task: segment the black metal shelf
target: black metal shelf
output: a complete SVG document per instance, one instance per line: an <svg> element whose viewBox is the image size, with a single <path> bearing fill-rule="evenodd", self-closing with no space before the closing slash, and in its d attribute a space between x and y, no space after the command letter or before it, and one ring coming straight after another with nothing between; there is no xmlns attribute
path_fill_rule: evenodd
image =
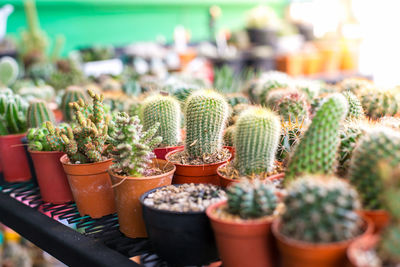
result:
<svg viewBox="0 0 400 267"><path fill-rule="evenodd" d="M15 183L5 183L0 180L0 222L13 229L25 238L69 266L135 266L158 267L167 267L168 265L153 253L150 242L144 238L133 239L125 237L118 229L118 220L115 214L98 219L93 219L87 216L80 216L74 203L55 205L43 202L41 198L39 189L35 182ZM128 258L140 256L141 266Z"/></svg>

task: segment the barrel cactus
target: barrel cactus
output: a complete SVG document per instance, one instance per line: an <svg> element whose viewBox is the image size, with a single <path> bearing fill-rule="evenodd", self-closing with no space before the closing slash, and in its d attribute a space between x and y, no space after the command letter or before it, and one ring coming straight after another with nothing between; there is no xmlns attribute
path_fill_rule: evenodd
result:
<svg viewBox="0 0 400 267"><path fill-rule="evenodd" d="M74 111L72 108L69 104L77 101L80 99L86 100L86 97L83 90L79 87L75 86L71 86L66 89L62 98L60 108L63 114L64 120L69 122L73 121Z"/></svg>
<svg viewBox="0 0 400 267"><path fill-rule="evenodd" d="M236 125L236 129L234 138L235 148L236 148L234 165L241 175L250 175L270 172L274 169L275 155L278 147L280 134L280 124L279 117L275 115L272 111L262 108L253 108L246 111L241 114Z"/></svg>
<svg viewBox="0 0 400 267"><path fill-rule="evenodd" d="M154 95L146 99L141 106L141 118L143 125L145 131L153 127L154 123L158 122L160 126L157 131L156 136L162 136L162 141L160 145L165 147L170 146L175 146L179 144L181 140L180 126L181 120L181 114L180 105L178 101L174 98L170 96Z"/></svg>
<svg viewBox="0 0 400 267"><path fill-rule="evenodd" d="M249 104L249 100L244 94L240 93L230 93L232 94L227 94L226 97L228 104L232 107L234 107L239 104Z"/></svg>
<svg viewBox="0 0 400 267"><path fill-rule="evenodd" d="M337 85L340 89L342 91L349 91L353 93L358 96L362 91L367 90L373 88L373 83L370 81L366 79L362 78L353 77L351 78L347 78L343 80L339 83Z"/></svg>
<svg viewBox="0 0 400 267"><path fill-rule="evenodd" d="M226 128L223 137L224 145L227 146L234 146L234 133L236 129L236 127L237 126L233 125Z"/></svg>
<svg viewBox="0 0 400 267"><path fill-rule="evenodd" d="M44 122L49 121L53 122L55 121L53 112L49 109L46 102L42 100L35 100L30 103L30 104L27 111L27 120L28 128L33 128L40 127L43 123Z"/></svg>
<svg viewBox="0 0 400 267"><path fill-rule="evenodd" d="M186 103L186 137L185 148L190 158L200 158L206 155L212 155L218 153L222 148L223 136L223 132L228 116L228 105L223 96L213 90L200 90L193 93L188 99Z"/></svg>
<svg viewBox="0 0 400 267"><path fill-rule="evenodd" d="M382 209L382 202L380 197L382 194L383 186L380 177L380 173L377 165L382 161L388 162L393 167L400 164L400 133L389 128L382 127L375 129L373 129L363 135L358 142L353 154L350 165L349 174L349 179L359 192L365 209Z"/></svg>
<svg viewBox="0 0 400 267"><path fill-rule="evenodd" d="M27 130L26 114L28 106L28 103L18 95L14 95L11 91L6 90L2 92L4 93L0 93L0 135L5 135L23 133Z"/></svg>
<svg viewBox="0 0 400 267"><path fill-rule="evenodd" d="M349 108L348 113L346 118L347 120L362 119L364 116L364 111L361 104L360 100L358 99L356 95L349 91L346 91L342 93L345 97L347 99Z"/></svg>
<svg viewBox="0 0 400 267"><path fill-rule="evenodd" d="M400 96L398 92L394 90L382 89L376 89L372 90L368 90L363 92L361 98L361 102L367 116L374 120L381 118L385 116L392 116L398 114L400 111Z"/></svg>
<svg viewBox="0 0 400 267"><path fill-rule="evenodd" d="M343 95L339 94L334 94L325 100L325 101L318 110L306 132L295 149L294 152L289 161L285 176L285 183L293 179L298 175L306 173L314 174L318 173L327 174L331 174L334 170L337 151L340 142L339 135L339 130L340 124L347 114L348 106L347 102Z"/></svg>
<svg viewBox="0 0 400 267"><path fill-rule="evenodd" d="M18 76L19 71L18 64L13 58L9 57L4 57L0 59L0 87L7 87L12 85L16 80Z"/></svg>
<svg viewBox="0 0 400 267"><path fill-rule="evenodd" d="M283 201L286 208L281 219L282 223L280 231L283 235L296 240L312 243L324 243L337 242L351 239L360 234L363 222L356 211L361 207L357 192L348 183L333 176L315 175L305 175L292 182L287 189L287 193Z"/></svg>
<svg viewBox="0 0 400 267"><path fill-rule="evenodd" d="M232 184L227 190L227 198L228 212L232 214L237 215L244 219L260 218L260 217L273 215L278 203L278 200L275 194L275 189L273 185L264 183L257 180L252 181L244 180L240 182Z"/></svg>

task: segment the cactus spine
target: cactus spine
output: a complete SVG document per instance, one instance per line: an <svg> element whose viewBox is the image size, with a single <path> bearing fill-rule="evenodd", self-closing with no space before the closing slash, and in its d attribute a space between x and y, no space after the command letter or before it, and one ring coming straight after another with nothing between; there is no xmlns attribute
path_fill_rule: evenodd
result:
<svg viewBox="0 0 400 267"><path fill-rule="evenodd" d="M281 232L286 236L298 240L313 243L326 243L342 241L350 239L360 234L363 221L355 211L360 208L360 204L357 193L348 183L333 176L314 175L306 175L295 180L287 188L288 192L283 201L286 208L282 216L282 223Z"/></svg>
<svg viewBox="0 0 400 267"><path fill-rule="evenodd" d="M340 142L339 135L339 130L340 124L347 114L348 107L347 102L343 95L339 94L335 94L326 99L316 113L309 127L295 149L294 152L289 161L285 177L285 183L295 178L295 176L305 173L315 174L317 173L328 174L333 173L337 150Z"/></svg>
<svg viewBox="0 0 400 267"><path fill-rule="evenodd" d="M176 146L181 140L180 128L181 118L181 114L180 105L178 101L174 98L169 96L156 95L150 97L146 99L141 107L141 117L143 124L144 130L150 129L157 122L161 124L157 131L156 136L161 136L162 138L161 146Z"/></svg>
<svg viewBox="0 0 400 267"><path fill-rule="evenodd" d="M224 145L227 146L234 146L234 134L237 126L233 125L226 128L223 137Z"/></svg>
<svg viewBox="0 0 400 267"><path fill-rule="evenodd" d="M3 93L0 93L0 135L4 135L22 133L26 131L27 127L26 116L26 112L28 107L28 103L19 96L15 95L8 91L4 91Z"/></svg>
<svg viewBox="0 0 400 267"><path fill-rule="evenodd" d="M16 81L18 74L19 70L17 62L12 58L10 57L4 57L0 59L0 86L7 87L14 83Z"/></svg>
<svg viewBox="0 0 400 267"><path fill-rule="evenodd" d="M274 167L275 155L278 147L280 134L280 122L278 117L273 112L263 108L253 108L242 113L239 118L236 127L234 141L236 149L235 158L235 167L241 175L247 175L258 174L272 171Z"/></svg>
<svg viewBox="0 0 400 267"><path fill-rule="evenodd" d="M251 182L247 180L244 180L238 183L235 183L227 188L227 196L228 212L232 214L239 215L242 219L260 218L260 217L273 215L278 203L278 200L275 194L275 188L270 184L263 183L258 180Z"/></svg>
<svg viewBox="0 0 400 267"><path fill-rule="evenodd" d="M367 116L368 116L372 119L377 119L381 118L385 116L393 116L399 113L400 109L400 101L398 93L394 90L380 90L372 89L370 90L365 90L361 97L361 102Z"/></svg>
<svg viewBox="0 0 400 267"><path fill-rule="evenodd" d="M348 103L349 110L346 118L347 120L362 119L364 116L364 111L361 104L360 100L358 99L356 95L349 91L346 91L342 93L345 97L347 99Z"/></svg>
<svg viewBox="0 0 400 267"><path fill-rule="evenodd" d="M53 122L55 121L53 112L49 109L45 101L41 100L36 100L32 102L31 102L28 108L27 113L27 120L28 128L33 128L40 127L43 123L44 122L48 121Z"/></svg>
<svg viewBox="0 0 400 267"><path fill-rule="evenodd" d="M223 96L213 90L200 90L193 93L188 99L186 105L186 126L187 134L186 138L185 149L188 153L190 158L199 158L204 156L202 155L213 155L222 149L223 130L228 118L228 105Z"/></svg>
<svg viewBox="0 0 400 267"><path fill-rule="evenodd" d="M70 86L72 87L67 88L62 98L60 109L61 109L65 121L70 122L73 120L74 112L73 108L68 104L71 103L76 102L80 99L86 100L85 99L85 95L82 89L78 87L74 86Z"/></svg>

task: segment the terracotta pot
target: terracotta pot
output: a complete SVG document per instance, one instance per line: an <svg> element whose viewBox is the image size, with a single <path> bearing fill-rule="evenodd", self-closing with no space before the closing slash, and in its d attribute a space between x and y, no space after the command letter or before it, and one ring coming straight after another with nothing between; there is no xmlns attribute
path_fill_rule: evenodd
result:
<svg viewBox="0 0 400 267"><path fill-rule="evenodd" d="M351 266L358 267L366 267L371 266L366 262L362 262L361 257L364 252L366 253L376 247L378 243L380 238L379 235L366 235L356 240L351 244L350 245L347 251L347 256L351 264ZM366 257L367 261L370 257Z"/></svg>
<svg viewBox="0 0 400 267"><path fill-rule="evenodd" d="M277 241L278 248L281 255L281 267L308 267L312 266L325 267L331 267L346 266L349 264L346 256L347 249L352 242L360 238L373 232L373 225L369 218L364 218L366 223L365 230L361 235L353 239L344 241L325 244L314 244L296 240L286 237L280 232L281 222L279 219L274 221L272 225L272 231Z"/></svg>
<svg viewBox="0 0 400 267"><path fill-rule="evenodd" d="M173 179L173 184L196 183L205 183L217 185L220 185L219 179L217 173L217 168L221 165L225 163L230 159L216 163L200 165L187 165L176 163L169 161L169 157L173 154L184 150L184 148L181 149L178 149L174 151L169 152L166 156L166 161L170 162L176 166L176 170Z"/></svg>
<svg viewBox="0 0 400 267"><path fill-rule="evenodd" d="M116 207L117 211L120 231L129 238L148 237L142 215L142 208L139 199L142 194L152 189L163 186L170 185L172 181L172 176L176 169L174 165L164 160L154 159L153 162L153 166L157 166L162 170L168 171L160 175L145 177L130 177L118 175L109 170L114 189Z"/></svg>
<svg viewBox="0 0 400 267"><path fill-rule="evenodd" d="M225 201L211 205L207 208L206 213L211 220L211 224L215 234L218 250L224 267L241 267L245 266L258 267L271 267L278 266L277 250L271 230L272 218L268 218L260 220L249 220L240 222L221 219L212 212L217 208L227 204Z"/></svg>
<svg viewBox="0 0 400 267"><path fill-rule="evenodd" d="M112 159L110 159L100 162L85 164L71 164L66 154L60 158L60 159L69 182L71 190L73 195L79 212L81 216L88 215L93 218L99 218L111 214L115 212L114 196L110 177L107 171L112 163Z"/></svg>
<svg viewBox="0 0 400 267"><path fill-rule="evenodd" d="M40 190L42 198L45 202L48 202L54 204L60 204L73 201L73 197L68 182L66 175L60 162L60 158L66 153L55 151L29 151L34 165L36 176Z"/></svg>
<svg viewBox="0 0 400 267"><path fill-rule="evenodd" d="M4 136L0 136L0 162L2 166L3 174L5 181L10 182L20 182L29 181L32 177L28 161L27 155L23 146L21 140L26 134L24 133L22 134L8 135Z"/></svg>
<svg viewBox="0 0 400 267"><path fill-rule="evenodd" d="M63 115L62 111L58 109L54 109L53 112L56 122L62 122L63 120Z"/></svg>
<svg viewBox="0 0 400 267"><path fill-rule="evenodd" d="M170 146L172 147L156 148L152 151L155 153L157 159L165 160L165 156L170 152L179 149L181 149L185 146Z"/></svg>
<svg viewBox="0 0 400 267"><path fill-rule="evenodd" d="M292 53L294 54L289 54L277 56L275 60L276 62L276 66L277 70L284 72L285 72L290 75L295 76L303 74L303 55L299 53Z"/></svg>
<svg viewBox="0 0 400 267"><path fill-rule="evenodd" d="M390 220L390 215L387 211L383 210L362 210L361 213L363 215L371 220L374 225L375 234L380 232L389 224Z"/></svg>

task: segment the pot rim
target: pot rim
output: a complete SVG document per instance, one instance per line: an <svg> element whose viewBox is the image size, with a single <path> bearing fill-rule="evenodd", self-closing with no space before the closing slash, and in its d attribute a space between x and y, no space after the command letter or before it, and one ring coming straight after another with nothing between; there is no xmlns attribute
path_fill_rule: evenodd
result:
<svg viewBox="0 0 400 267"><path fill-rule="evenodd" d="M162 177L167 176L174 173L176 169L176 166L173 164L165 160L161 160L164 161L165 161L167 165L169 165L173 167L172 170L162 173L162 174L144 177L125 176L119 175L115 173L111 166L109 167L108 172L108 173L114 177L122 180L126 179L131 180L150 180L157 179ZM159 160L161 159L156 159Z"/></svg>
<svg viewBox="0 0 400 267"><path fill-rule="evenodd" d="M371 210L373 209L364 209L360 210L362 213L369 214L375 214L386 215L390 216L390 213L387 211L383 209Z"/></svg>
<svg viewBox="0 0 400 267"><path fill-rule="evenodd" d="M172 211L160 209L154 208L156 207L149 206L145 204L144 203L145 198L151 193L157 190L170 185L165 185L167 186L161 186L150 190L141 195L139 199L141 205L153 211L154 211L166 214L177 215L185 216L192 215L205 215L207 209L206 209L203 211L194 211L182 212ZM181 184L170 184L173 186L178 187L176 186L181 186ZM219 187L221 190L223 189Z"/></svg>
<svg viewBox="0 0 400 267"><path fill-rule="evenodd" d="M282 223L281 218L278 218L272 222L272 232L276 239L285 244L295 247L301 247L307 249L311 249L326 248L331 247L346 246L355 240L364 236L369 235L373 233L373 229L374 227L372 222L369 218L365 216L361 216L365 224L365 228L363 232L353 238L341 241L326 243L312 243L298 240L288 237L281 233L280 228Z"/></svg>
<svg viewBox="0 0 400 267"><path fill-rule="evenodd" d="M110 158L102 161L90 163L78 164L74 164L70 163L69 159L67 154L63 154L65 155L61 156L60 161L62 164L72 166L83 166L87 165L86 166L90 165L101 164L105 162L111 161L114 159ZM68 159L68 163L67 161Z"/></svg>
<svg viewBox="0 0 400 267"><path fill-rule="evenodd" d="M227 204L227 200L224 200L217 203L215 203L209 206L206 210L206 214L212 222L213 221L217 221L215 222L231 225L243 225L245 226L250 225L248 226L257 225L262 225L266 223L271 223L274 221L275 217L271 216L259 219L241 219L244 221L235 221L221 218L212 213L215 209L223 205Z"/></svg>
<svg viewBox="0 0 400 267"><path fill-rule="evenodd" d="M61 151L38 151L32 150L28 148L28 152L34 154L46 154L44 153L52 154L61 153L65 154L65 152Z"/></svg>
<svg viewBox="0 0 400 267"><path fill-rule="evenodd" d="M178 146L174 146L158 147L154 148L154 150L164 150L171 149L175 148L177 149L182 147L183 149L184 145L176 145ZM176 149L172 150L174 151Z"/></svg>
<svg viewBox="0 0 400 267"><path fill-rule="evenodd" d="M380 239L380 235L376 234L369 234L371 235L366 235L357 240L350 244L349 248L347 249L346 254L350 262L355 266L356 259L355 252L356 249L365 250L370 246L373 248L376 246Z"/></svg>
<svg viewBox="0 0 400 267"><path fill-rule="evenodd" d="M234 179L227 177L220 172L220 168L221 168L227 165L230 161L228 160L227 162L221 165L217 168L217 174L224 179L234 182L238 182L241 180L239 179ZM284 178L285 173L284 171L279 173L271 175L262 180L263 181L268 181L277 179L282 178Z"/></svg>
<svg viewBox="0 0 400 267"><path fill-rule="evenodd" d="M23 137L26 136L27 132L23 132L25 133L12 134L4 135L0 135L0 139L10 139L19 137Z"/></svg>
<svg viewBox="0 0 400 267"><path fill-rule="evenodd" d="M165 159L169 162L177 166L188 167L205 167L218 165L223 164L227 162L231 159L233 155L232 154L230 150L231 157L229 159L215 163L206 164L196 165L184 165L186 164L177 163L173 162L168 159L172 154L179 152L184 151L185 148L178 148L178 149L171 151L170 152L166 154ZM225 146L224 148L226 148Z"/></svg>

